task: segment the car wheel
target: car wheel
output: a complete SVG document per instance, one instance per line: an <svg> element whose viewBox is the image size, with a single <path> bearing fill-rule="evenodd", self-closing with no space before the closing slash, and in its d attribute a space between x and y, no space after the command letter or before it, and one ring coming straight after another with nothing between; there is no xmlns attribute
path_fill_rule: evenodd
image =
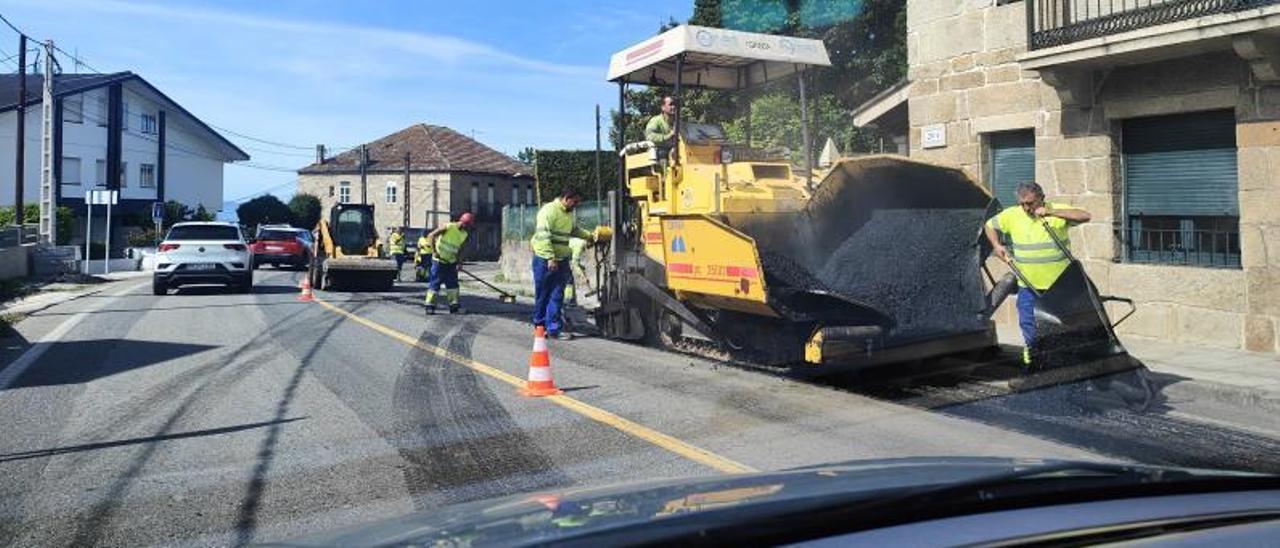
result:
<svg viewBox="0 0 1280 548"><path fill-rule="evenodd" d="M161 280L157 278L153 278L153 295L159 296L166 295L168 291L167 284Z"/></svg>

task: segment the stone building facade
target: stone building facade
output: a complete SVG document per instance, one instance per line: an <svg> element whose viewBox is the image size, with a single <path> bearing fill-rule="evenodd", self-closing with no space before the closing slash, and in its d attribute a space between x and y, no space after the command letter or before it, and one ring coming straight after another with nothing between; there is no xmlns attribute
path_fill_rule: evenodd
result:
<svg viewBox="0 0 1280 548"><path fill-rule="evenodd" d="M1156 11L1141 19L1122 13L1087 13L1096 4L1071 0L908 0L908 127L910 156L961 168L1001 197L1010 191L1014 170L1040 183L1053 200L1089 209L1094 220L1071 231L1073 249L1102 293L1135 298L1139 311L1118 329L1123 334L1191 344L1280 353L1280 72L1277 58L1280 4L1255 1L1249 9L1226 7L1198 16L1194 10L1214 2L1154 0ZM1013 321L1008 305L999 320Z"/></svg>
<svg viewBox="0 0 1280 548"><path fill-rule="evenodd" d="M365 184L361 186L360 147L354 148L331 158L319 157L316 162L299 170L299 192L320 197L325 216L336 203L373 203L377 232L385 238L393 226L429 230L456 219L464 212L471 212L478 220L468 242L466 256L477 259L496 259L500 252L501 210L506 205L534 204L534 183L527 166L466 136L444 127L418 124L364 145L368 159L363 171ZM408 174L405 169L405 155L409 158ZM406 206L409 222L405 224Z"/></svg>

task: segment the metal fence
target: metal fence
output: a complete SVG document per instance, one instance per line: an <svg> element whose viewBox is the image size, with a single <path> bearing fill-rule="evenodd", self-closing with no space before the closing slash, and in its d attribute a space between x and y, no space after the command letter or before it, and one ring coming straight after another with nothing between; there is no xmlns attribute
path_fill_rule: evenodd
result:
<svg viewBox="0 0 1280 548"><path fill-rule="evenodd" d="M527 240L532 237L536 221L536 215L541 206L531 205L524 206L505 206L502 210L502 237L503 241ZM579 226L591 231L597 226L607 223L608 210L605 202L589 201L584 201L573 211Z"/></svg>
<svg viewBox="0 0 1280 548"><path fill-rule="evenodd" d="M1280 0L1026 0L1026 10L1029 49L1041 49L1148 27L1216 14L1236 12L1279 3Z"/></svg>
<svg viewBox="0 0 1280 548"><path fill-rule="evenodd" d="M1182 265L1221 268L1241 268L1240 236L1238 228L1219 226L1207 229L1200 229L1188 227L1172 228L1149 228L1131 225L1127 227L1116 225L1117 240L1121 243L1126 261L1134 263Z"/></svg>

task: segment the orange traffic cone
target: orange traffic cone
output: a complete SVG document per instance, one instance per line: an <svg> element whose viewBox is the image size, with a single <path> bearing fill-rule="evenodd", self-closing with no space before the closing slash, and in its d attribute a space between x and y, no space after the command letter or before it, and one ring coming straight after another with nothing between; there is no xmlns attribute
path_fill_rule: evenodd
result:
<svg viewBox="0 0 1280 548"><path fill-rule="evenodd" d="M298 301L307 302L313 301L312 289L309 277L305 277L301 284L301 293L297 299Z"/></svg>
<svg viewBox="0 0 1280 548"><path fill-rule="evenodd" d="M520 390L523 395L536 397L558 395L564 393L555 386L552 377L549 353L547 347L545 329L542 325L535 327L535 334L526 388Z"/></svg>

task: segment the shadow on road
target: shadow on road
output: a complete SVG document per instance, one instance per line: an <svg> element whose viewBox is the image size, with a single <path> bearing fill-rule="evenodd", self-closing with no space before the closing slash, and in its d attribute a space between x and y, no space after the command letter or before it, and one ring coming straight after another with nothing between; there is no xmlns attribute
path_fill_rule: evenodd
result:
<svg viewBox="0 0 1280 548"><path fill-rule="evenodd" d="M64 385L85 383L101 378L165 362L217 348L209 345L116 339L54 342L42 357L40 367L33 367L19 377L11 388Z"/></svg>
<svg viewBox="0 0 1280 548"><path fill-rule="evenodd" d="M238 432L306 419L308 417L295 417L291 418L244 424L240 425L150 436L144 437L35 450L6 454L0 454L0 463L12 461L49 457L66 454L132 445L219 435Z"/></svg>

